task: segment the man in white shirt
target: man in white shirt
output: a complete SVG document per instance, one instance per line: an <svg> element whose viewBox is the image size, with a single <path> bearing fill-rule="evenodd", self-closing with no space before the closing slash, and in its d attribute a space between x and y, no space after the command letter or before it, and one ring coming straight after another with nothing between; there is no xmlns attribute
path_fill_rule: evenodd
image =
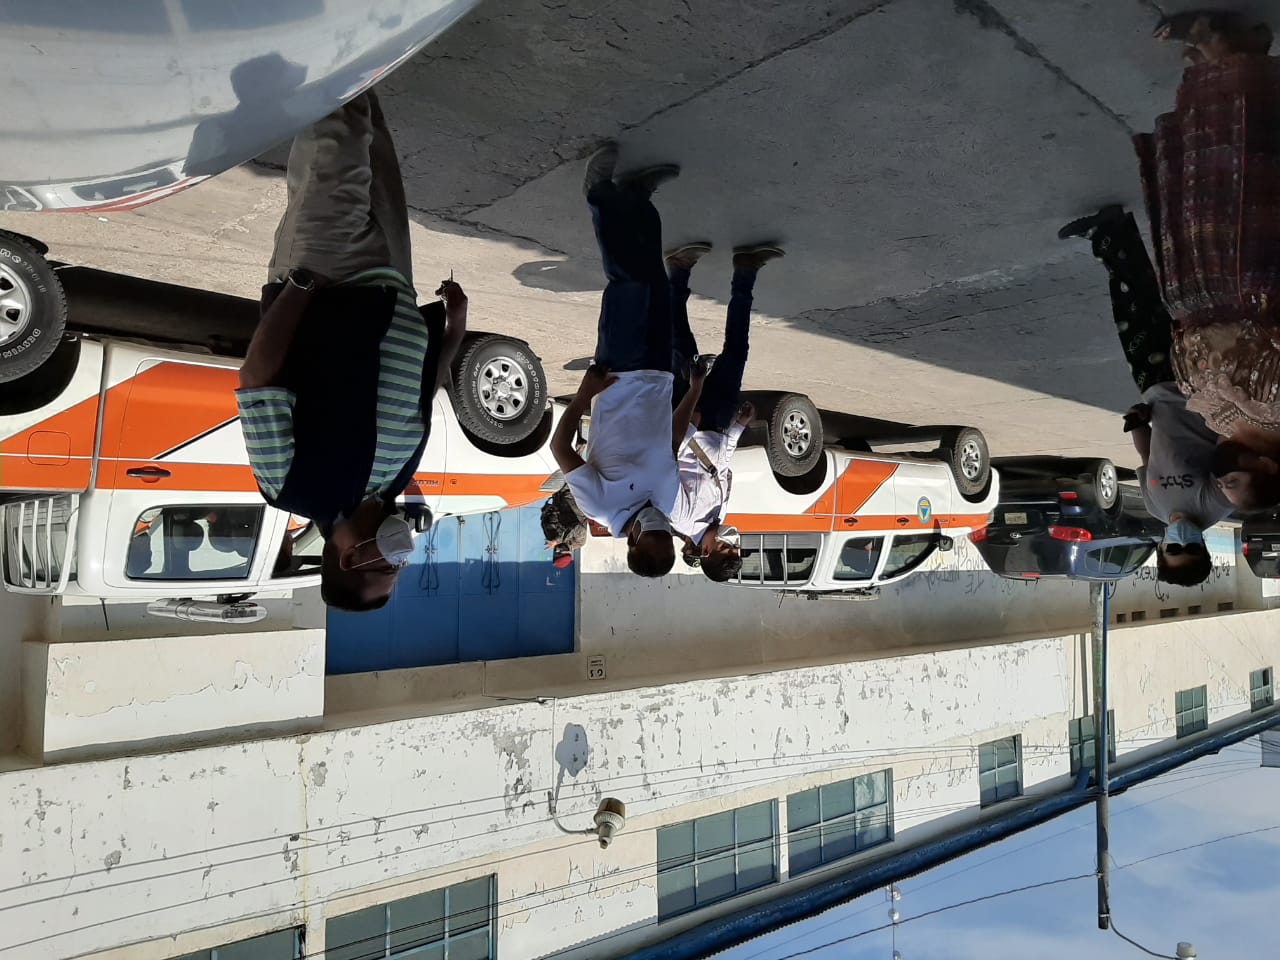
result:
<svg viewBox="0 0 1280 960"><path fill-rule="evenodd" d="M672 414L672 329L669 285L663 266L660 217L650 198L656 187L680 172L674 165L656 166L613 180L619 149L610 142L588 160L584 185L608 282L604 291L594 360L552 438L551 449L578 506L585 515L628 542L628 565L633 572L646 577L663 577L674 564L675 555L669 516L678 492L673 436L683 436L696 394ZM591 421L585 460L572 449L572 440L582 416L590 409Z"/></svg>
<svg viewBox="0 0 1280 960"><path fill-rule="evenodd" d="M741 391L749 349L750 312L757 273L765 264L784 255L782 249L769 243L736 248L723 345L708 374L702 372L701 364L694 364L693 380L705 378L692 417L677 452L680 491L670 518L674 530L685 542L685 561L696 560L704 575L715 582L727 582L741 570L741 559L737 531L722 524L732 483L731 460L744 430L755 414L750 404L741 404ZM672 304L674 346L677 363L692 362L699 352L688 321L687 307L691 270L712 248L709 242L696 242L668 251L666 261Z"/></svg>
<svg viewBox="0 0 1280 960"><path fill-rule="evenodd" d="M1204 531L1230 515L1234 508L1213 477L1213 463L1219 439L1198 414L1187 408L1187 401L1178 388L1171 365L1172 322L1160 296L1158 282L1134 218L1117 205L1109 205L1094 215L1067 224L1059 235L1088 237L1094 253L1108 269L1114 321L1134 380L1143 399L1126 413L1124 422L1142 462L1138 475L1148 513L1166 524L1166 532L1157 549L1158 579L1177 585L1194 586L1204 581L1212 570L1212 560L1204 540Z"/></svg>

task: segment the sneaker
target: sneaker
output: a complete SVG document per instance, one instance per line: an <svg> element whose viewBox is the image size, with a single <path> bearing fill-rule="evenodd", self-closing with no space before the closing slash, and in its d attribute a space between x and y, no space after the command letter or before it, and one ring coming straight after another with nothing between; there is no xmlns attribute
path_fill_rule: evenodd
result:
<svg viewBox="0 0 1280 960"><path fill-rule="evenodd" d="M618 144L613 141L608 141L596 149L587 161L584 174L583 187L584 194L589 194L592 188L602 183L612 180L619 154Z"/></svg>
<svg viewBox="0 0 1280 960"><path fill-rule="evenodd" d="M679 176L680 172L680 166L673 164L658 164L619 176L615 180L620 187L639 191L647 195L651 195L663 184Z"/></svg>
<svg viewBox="0 0 1280 960"><path fill-rule="evenodd" d="M757 271L770 261L781 258L785 255L785 251L777 245L767 243L736 247L733 253L733 266L735 270L744 270Z"/></svg>
<svg viewBox="0 0 1280 960"><path fill-rule="evenodd" d="M701 258L712 250L712 244L707 241L697 241L682 245L666 252L664 257L667 268L690 271Z"/></svg>
<svg viewBox="0 0 1280 960"><path fill-rule="evenodd" d="M1110 204L1102 207L1094 214L1076 219L1063 226L1058 232L1058 238L1064 240L1075 237L1086 239L1092 239L1093 232L1101 226L1115 224L1124 219L1125 213L1124 207L1119 204Z"/></svg>

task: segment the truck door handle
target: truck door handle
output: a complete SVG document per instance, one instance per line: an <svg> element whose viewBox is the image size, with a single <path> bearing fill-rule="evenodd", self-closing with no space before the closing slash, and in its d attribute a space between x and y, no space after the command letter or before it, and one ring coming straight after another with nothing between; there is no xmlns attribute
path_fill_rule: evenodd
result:
<svg viewBox="0 0 1280 960"><path fill-rule="evenodd" d="M171 474L169 470L160 467L152 466L130 468L126 472L126 476L132 478L141 479L147 482L156 482L162 479L170 478Z"/></svg>
<svg viewBox="0 0 1280 960"><path fill-rule="evenodd" d="M909 518L904 517L900 517L896 519L899 526L904 526L908 525L910 521Z"/></svg>
<svg viewBox="0 0 1280 960"><path fill-rule="evenodd" d="M859 522L857 518L853 517L847 517L842 520L844 525L849 526L854 526Z"/></svg>

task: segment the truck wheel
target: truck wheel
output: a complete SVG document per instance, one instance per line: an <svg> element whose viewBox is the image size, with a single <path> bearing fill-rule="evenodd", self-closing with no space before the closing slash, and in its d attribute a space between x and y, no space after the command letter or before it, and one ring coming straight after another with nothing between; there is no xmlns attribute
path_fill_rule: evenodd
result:
<svg viewBox="0 0 1280 960"><path fill-rule="evenodd" d="M547 382L542 365L525 342L503 336L486 334L477 337L464 345L460 358L454 365L451 394L461 426L471 436L485 442L504 446L520 442L534 432L542 421L548 400Z"/></svg>
<svg viewBox="0 0 1280 960"><path fill-rule="evenodd" d="M991 464L987 443L982 432L970 426L947 431L942 437L941 456L948 464L953 474L958 490L965 499L971 501L980 500L985 494L990 482Z"/></svg>
<svg viewBox="0 0 1280 960"><path fill-rule="evenodd" d="M67 389L78 368L81 351L81 340L69 335L60 338L52 355L43 365L29 373L14 380L0 381L0 416L13 415L31 412L51 403Z"/></svg>
<svg viewBox="0 0 1280 960"><path fill-rule="evenodd" d="M1094 504L1103 510L1109 510L1115 506L1119 495L1117 470L1113 462L1108 459L1091 460L1086 477Z"/></svg>
<svg viewBox="0 0 1280 960"><path fill-rule="evenodd" d="M819 411L806 395L792 393L779 399L769 419L767 454L771 467L776 474L786 477L800 477L812 471L823 453L823 433Z"/></svg>
<svg viewBox="0 0 1280 960"><path fill-rule="evenodd" d="M65 327L67 314L65 296L61 283L42 255L26 241L8 233L0 232L0 383L10 382L33 372L45 363L57 350Z"/></svg>

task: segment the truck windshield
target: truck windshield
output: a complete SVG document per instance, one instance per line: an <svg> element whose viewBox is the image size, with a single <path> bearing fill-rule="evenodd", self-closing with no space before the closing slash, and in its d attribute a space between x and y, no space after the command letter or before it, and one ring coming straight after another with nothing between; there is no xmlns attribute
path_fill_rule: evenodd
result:
<svg viewBox="0 0 1280 960"><path fill-rule="evenodd" d="M265 512L265 506L231 505L193 505L150 508L139 516L130 540L125 572L130 579L168 581L233 580L248 578Z"/></svg>

